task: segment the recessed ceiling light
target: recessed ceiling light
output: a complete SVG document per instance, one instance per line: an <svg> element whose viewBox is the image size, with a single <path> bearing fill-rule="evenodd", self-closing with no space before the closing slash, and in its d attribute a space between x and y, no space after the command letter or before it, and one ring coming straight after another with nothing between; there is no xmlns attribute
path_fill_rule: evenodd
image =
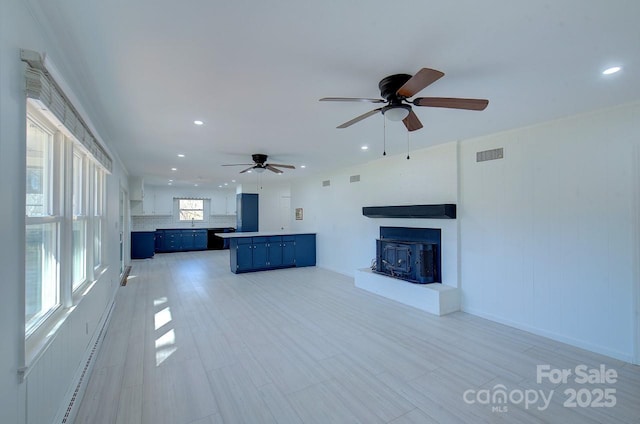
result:
<svg viewBox="0 0 640 424"><path fill-rule="evenodd" d="M608 68L601 73L604 75L610 75L618 72L622 69L620 68L622 67L616 66Z"/></svg>
<svg viewBox="0 0 640 424"><path fill-rule="evenodd" d="M225 181L224 186L228 186L228 182L227 184Z"/></svg>
<svg viewBox="0 0 640 424"><path fill-rule="evenodd" d="M301 165L300 167L304 169L305 167L306 169L306 165Z"/></svg>
<svg viewBox="0 0 640 424"><path fill-rule="evenodd" d="M363 145L362 147L361 145L361 150L368 150L368 146L367 145Z"/></svg>
<svg viewBox="0 0 640 424"><path fill-rule="evenodd" d="M199 184L194 184L195 187L199 186L197 185Z"/></svg>
<svg viewBox="0 0 640 424"><path fill-rule="evenodd" d="M170 183L169 181L168 185L172 185L171 181Z"/></svg>
<svg viewBox="0 0 640 424"><path fill-rule="evenodd" d="M194 124L200 126L204 124L204 122L200 120L194 120Z"/></svg>
<svg viewBox="0 0 640 424"><path fill-rule="evenodd" d="M181 158L184 158L186 156L183 154L178 154L177 156Z"/></svg>
<svg viewBox="0 0 640 424"><path fill-rule="evenodd" d="M236 181L235 179L230 182L234 183L236 182Z"/></svg>
<svg viewBox="0 0 640 424"><path fill-rule="evenodd" d="M221 188L224 186L220 185L217 187Z"/></svg>
<svg viewBox="0 0 640 424"><path fill-rule="evenodd" d="M173 167L175 168L171 168L171 171L177 171L177 168Z"/></svg>
<svg viewBox="0 0 640 424"><path fill-rule="evenodd" d="M171 179L170 178L169 182L173 182L175 180Z"/></svg>

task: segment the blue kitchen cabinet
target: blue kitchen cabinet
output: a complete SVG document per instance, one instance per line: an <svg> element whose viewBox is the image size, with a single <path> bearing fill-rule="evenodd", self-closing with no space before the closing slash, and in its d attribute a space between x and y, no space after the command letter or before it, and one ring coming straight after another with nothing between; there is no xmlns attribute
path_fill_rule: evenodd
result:
<svg viewBox="0 0 640 424"><path fill-rule="evenodd" d="M316 241L315 234L300 234L295 236L295 256L296 266L302 267L305 266L316 266Z"/></svg>
<svg viewBox="0 0 640 424"><path fill-rule="evenodd" d="M267 265L274 268L283 266L282 241L282 236L270 236L267 241L268 255L268 260Z"/></svg>
<svg viewBox="0 0 640 424"><path fill-rule="evenodd" d="M151 231L147 231L143 232L131 232L131 259L142 259L151 258L154 256L155 248L155 232Z"/></svg>
<svg viewBox="0 0 640 424"><path fill-rule="evenodd" d="M180 250L183 251L189 251L194 249L194 239L193 232L189 230L186 230L181 232L181 246Z"/></svg>
<svg viewBox="0 0 640 424"><path fill-rule="evenodd" d="M252 267L258 269L263 269L268 267L269 263L269 254L268 237L253 237L252 240L253 247L252 248Z"/></svg>
<svg viewBox="0 0 640 424"><path fill-rule="evenodd" d="M237 232L257 232L259 227L259 213L258 194L248 193L238 193L236 199Z"/></svg>
<svg viewBox="0 0 640 424"><path fill-rule="evenodd" d="M253 245L252 238L234 238L230 240L230 252L232 252L230 258L231 268L233 272L242 272L250 270L253 268Z"/></svg>
<svg viewBox="0 0 640 424"><path fill-rule="evenodd" d="M295 266L296 262L295 245L296 236L282 236L282 266L288 267Z"/></svg>
<svg viewBox="0 0 640 424"><path fill-rule="evenodd" d="M155 252L164 252L164 238L165 238L164 234L164 230L156 230L155 233Z"/></svg>
<svg viewBox="0 0 640 424"><path fill-rule="evenodd" d="M207 243L208 237L206 228L201 230L194 230L193 233L194 242L193 247L194 250L206 250L208 241Z"/></svg>
<svg viewBox="0 0 640 424"><path fill-rule="evenodd" d="M155 231L156 236L155 251L158 252L171 252L197 250L207 250L207 240L208 238L206 229L165 229Z"/></svg>
<svg viewBox="0 0 640 424"><path fill-rule="evenodd" d="M164 251L169 252L182 251L182 230L165 230L164 245Z"/></svg>
<svg viewBox="0 0 640 424"><path fill-rule="evenodd" d="M308 266L315 266L315 256L316 252L315 239L315 234L304 234L300 235L272 236L244 237L235 237L230 240L230 263L231 271L235 273L257 271L281 268Z"/></svg>

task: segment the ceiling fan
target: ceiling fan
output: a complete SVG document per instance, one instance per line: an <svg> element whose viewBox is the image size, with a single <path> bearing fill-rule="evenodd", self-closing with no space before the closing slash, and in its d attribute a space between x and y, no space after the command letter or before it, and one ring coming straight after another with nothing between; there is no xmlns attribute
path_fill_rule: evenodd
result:
<svg viewBox="0 0 640 424"><path fill-rule="evenodd" d="M372 110L340 125L336 128L346 128L358 122L379 112L390 120L397 121L402 120L408 131L414 131L424 127L413 111L411 105L433 107L461 109L480 111L486 109L489 100L479 99L432 97L421 97L410 100L408 99L442 77L444 73L433 69L423 68L413 76L406 74L397 74L386 77L379 82L379 87L382 99L362 98L326 97L319 100L324 101L359 102L386 103L385 106Z"/></svg>
<svg viewBox="0 0 640 424"><path fill-rule="evenodd" d="M248 172L254 170L259 173L264 172L265 168L277 174L281 174L284 172L276 167L291 169L295 169L295 166L291 165L278 164L274 164L266 163L268 155L264 154L252 154L252 160L255 162L252 164L226 164L221 166L248 166L250 167L245 169L239 172L242 173Z"/></svg>

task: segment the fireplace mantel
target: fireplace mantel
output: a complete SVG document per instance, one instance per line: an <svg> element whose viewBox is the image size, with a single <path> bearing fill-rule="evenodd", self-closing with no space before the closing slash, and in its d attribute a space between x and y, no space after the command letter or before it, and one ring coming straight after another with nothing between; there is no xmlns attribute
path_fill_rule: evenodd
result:
<svg viewBox="0 0 640 424"><path fill-rule="evenodd" d="M420 218L443 219L456 219L456 204L433 204L431 205L413 205L391 206L371 206L362 208L363 215L370 218Z"/></svg>

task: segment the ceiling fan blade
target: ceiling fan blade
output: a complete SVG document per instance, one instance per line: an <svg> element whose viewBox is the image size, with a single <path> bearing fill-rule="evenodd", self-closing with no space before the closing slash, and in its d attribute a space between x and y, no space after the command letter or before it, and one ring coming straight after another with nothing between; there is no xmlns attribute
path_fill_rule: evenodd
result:
<svg viewBox="0 0 640 424"><path fill-rule="evenodd" d="M239 172L241 173L245 173L253 169L254 169L255 165L253 166L252 166L248 168L241 171Z"/></svg>
<svg viewBox="0 0 640 424"><path fill-rule="evenodd" d="M413 105L422 106L448 108L472 110L480 111L485 109L490 101L483 99L476 99L454 98L430 97L423 97L421 98L417 98L413 101Z"/></svg>
<svg viewBox="0 0 640 424"><path fill-rule="evenodd" d="M271 166L284 168L291 169L295 169L295 166L291 165L277 164L267 164Z"/></svg>
<svg viewBox="0 0 640 424"><path fill-rule="evenodd" d="M265 168L273 172L278 174L282 174L283 172L283 171L276 168L272 165L269 164L265 165Z"/></svg>
<svg viewBox="0 0 640 424"><path fill-rule="evenodd" d="M397 94L406 98L412 97L426 87L444 76L444 73L439 71L427 68L422 68L401 87L397 90Z"/></svg>
<svg viewBox="0 0 640 424"><path fill-rule="evenodd" d="M346 128L368 117L373 115L382 110L382 108L378 108L370 111L357 117L338 126L337 128Z"/></svg>
<svg viewBox="0 0 640 424"><path fill-rule="evenodd" d="M252 165L254 164L244 163L242 164L224 164L220 166L247 166Z"/></svg>
<svg viewBox="0 0 640 424"><path fill-rule="evenodd" d="M411 110L409 114L406 118L403 119L403 123L404 123L408 131L414 131L423 128L422 124L415 113Z"/></svg>
<svg viewBox="0 0 640 424"><path fill-rule="evenodd" d="M381 99L363 98L356 98L336 97L327 97L319 99L319 101L329 101L350 102L360 102L381 103L386 103L385 101Z"/></svg>

